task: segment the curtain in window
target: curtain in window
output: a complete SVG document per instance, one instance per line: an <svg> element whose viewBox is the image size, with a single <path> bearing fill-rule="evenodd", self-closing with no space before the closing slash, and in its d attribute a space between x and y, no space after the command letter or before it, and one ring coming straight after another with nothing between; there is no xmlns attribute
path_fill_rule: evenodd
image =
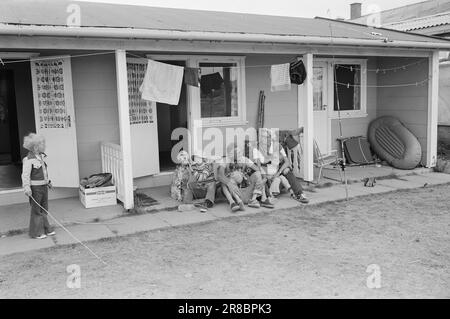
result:
<svg viewBox="0 0 450 319"><path fill-rule="evenodd" d="M70 128L72 125L72 120L67 108L66 101L66 92L67 88L64 82L64 76L70 66L70 62L65 58L39 61L33 61L31 64L31 71L34 85L36 100L35 102L38 106L39 114L38 116L40 129L47 128Z"/></svg>
<svg viewBox="0 0 450 319"><path fill-rule="evenodd" d="M151 104L151 102L143 100L140 93L139 89L144 79L146 71L147 65L144 63L134 63L128 62L127 65L128 89L129 103L129 114L130 124L135 124L154 123L153 114Z"/></svg>

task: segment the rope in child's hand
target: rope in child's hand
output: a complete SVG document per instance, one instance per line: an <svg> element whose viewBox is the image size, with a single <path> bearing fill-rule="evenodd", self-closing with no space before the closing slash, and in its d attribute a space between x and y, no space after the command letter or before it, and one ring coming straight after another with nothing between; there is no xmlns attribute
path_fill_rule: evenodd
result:
<svg viewBox="0 0 450 319"><path fill-rule="evenodd" d="M37 205L49 215L59 226L63 229L74 239L84 247L95 257L105 265L107 265L107 263L100 257L94 252L85 244L74 235L51 214L50 213L48 210L43 207L35 200L33 196L29 196L36 204Z"/></svg>

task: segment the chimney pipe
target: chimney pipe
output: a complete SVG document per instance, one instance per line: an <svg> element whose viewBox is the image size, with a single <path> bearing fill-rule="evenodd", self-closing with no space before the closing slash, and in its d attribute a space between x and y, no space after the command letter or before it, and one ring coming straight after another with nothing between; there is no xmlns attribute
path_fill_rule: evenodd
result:
<svg viewBox="0 0 450 319"><path fill-rule="evenodd" d="M350 18L351 20L356 19L361 17L361 12L362 4L358 2L357 2L350 4L350 10L351 10L350 14Z"/></svg>

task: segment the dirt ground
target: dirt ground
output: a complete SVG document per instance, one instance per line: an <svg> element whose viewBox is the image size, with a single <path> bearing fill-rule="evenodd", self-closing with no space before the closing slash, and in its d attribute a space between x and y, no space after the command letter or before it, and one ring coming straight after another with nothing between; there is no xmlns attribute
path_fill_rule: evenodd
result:
<svg viewBox="0 0 450 319"><path fill-rule="evenodd" d="M261 215L231 218L200 225L187 226L138 234L132 236L87 243L109 264L105 267L79 246L60 247L0 258L0 297L5 298L188 298L382 298L450 298L450 185L440 186L353 199L349 201L274 212ZM66 288L66 266L77 263L81 268L81 289ZM368 266L373 264L379 267L381 289L371 289L367 287Z"/></svg>

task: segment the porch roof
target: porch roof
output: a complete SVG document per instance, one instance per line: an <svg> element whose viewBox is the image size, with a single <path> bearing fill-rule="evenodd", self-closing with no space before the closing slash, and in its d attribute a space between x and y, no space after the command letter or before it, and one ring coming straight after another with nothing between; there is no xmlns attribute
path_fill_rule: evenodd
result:
<svg viewBox="0 0 450 319"><path fill-rule="evenodd" d="M68 6L75 1L51 0L1 0L0 5L0 35L31 35L130 38L147 38L180 40L209 40L286 43L336 44L362 46L373 46L424 47L432 49L443 48L450 48L450 41L421 35L380 28L376 28L348 22L321 18L316 19L221 12L153 7L84 2L76 2L81 8L81 28L67 28Z"/></svg>

